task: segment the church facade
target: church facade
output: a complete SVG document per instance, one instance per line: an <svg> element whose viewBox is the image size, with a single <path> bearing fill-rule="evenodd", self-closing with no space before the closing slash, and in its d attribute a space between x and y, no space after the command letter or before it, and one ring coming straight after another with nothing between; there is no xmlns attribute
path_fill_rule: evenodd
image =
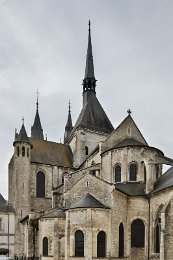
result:
<svg viewBox="0 0 173 260"><path fill-rule="evenodd" d="M163 174L163 164L173 165L173 160L165 156L162 151L154 147L149 146L133 119L129 109L126 117L115 130L96 96L96 80L94 72L90 24L89 22L88 47L87 52L85 74L83 82L83 106L75 125L72 125L71 112L69 107L67 123L65 127L64 144L49 141L44 139L38 108L38 99L34 123L31 129L31 137L29 137L23 124L19 133L15 133L14 152L9 165L9 199L16 211L15 231L15 258L67 260L84 259L90 260L95 258L137 260L155 259L168 260L173 260L173 167Z"/></svg>

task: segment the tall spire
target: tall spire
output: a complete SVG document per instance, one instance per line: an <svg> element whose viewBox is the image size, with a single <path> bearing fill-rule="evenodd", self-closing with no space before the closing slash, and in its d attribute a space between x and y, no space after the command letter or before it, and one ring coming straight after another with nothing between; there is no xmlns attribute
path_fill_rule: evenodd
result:
<svg viewBox="0 0 173 260"><path fill-rule="evenodd" d="M39 94L37 89L37 94L36 109L36 113L33 126L31 128L31 137L34 139L44 140L43 131L40 120L40 118L38 110L39 103L38 102L38 96Z"/></svg>
<svg viewBox="0 0 173 260"><path fill-rule="evenodd" d="M95 96L96 79L95 80L94 69L93 58L92 51L91 34L91 23L89 19L89 27L88 32L89 30L88 37L88 46L87 50L86 61L85 74L83 82L83 105L84 107L90 97L93 93Z"/></svg>
<svg viewBox="0 0 173 260"><path fill-rule="evenodd" d="M68 115L67 122L65 128L64 139L64 143L67 143L69 137L71 133L73 128L72 124L71 111L70 100L69 102L69 106Z"/></svg>

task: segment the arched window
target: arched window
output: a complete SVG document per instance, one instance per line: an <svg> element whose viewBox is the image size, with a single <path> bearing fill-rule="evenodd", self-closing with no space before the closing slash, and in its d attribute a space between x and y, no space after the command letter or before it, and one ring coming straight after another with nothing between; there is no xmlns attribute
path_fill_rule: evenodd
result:
<svg viewBox="0 0 173 260"><path fill-rule="evenodd" d="M100 231L97 236L97 257L105 257L106 255L106 233L104 231Z"/></svg>
<svg viewBox="0 0 173 260"><path fill-rule="evenodd" d="M45 176L43 172L39 171L37 174L36 181L36 196L39 197L45 197Z"/></svg>
<svg viewBox="0 0 173 260"><path fill-rule="evenodd" d="M146 166L144 164L144 182L146 182Z"/></svg>
<svg viewBox="0 0 173 260"><path fill-rule="evenodd" d="M16 147L17 152L17 156L21 155L20 154L19 146Z"/></svg>
<svg viewBox="0 0 173 260"><path fill-rule="evenodd" d="M88 146L85 146L85 154L88 155Z"/></svg>
<svg viewBox="0 0 173 260"><path fill-rule="evenodd" d="M0 219L0 231L2 231L3 227L3 222L1 217Z"/></svg>
<svg viewBox="0 0 173 260"><path fill-rule="evenodd" d="M75 256L80 257L84 257L84 234L81 230L77 230L75 233Z"/></svg>
<svg viewBox="0 0 173 260"><path fill-rule="evenodd" d="M155 228L155 253L160 253L160 237L161 223L161 218L159 217L156 223Z"/></svg>
<svg viewBox="0 0 173 260"><path fill-rule="evenodd" d="M62 184L64 184L64 176L62 176Z"/></svg>
<svg viewBox="0 0 173 260"><path fill-rule="evenodd" d="M123 223L120 223L119 228L119 257L123 257L124 255L124 230Z"/></svg>
<svg viewBox="0 0 173 260"><path fill-rule="evenodd" d="M46 237L44 237L43 240L42 248L43 256L48 256L48 238Z"/></svg>
<svg viewBox="0 0 173 260"><path fill-rule="evenodd" d="M22 155L24 158L25 154L25 147L23 145L22 150Z"/></svg>
<svg viewBox="0 0 173 260"><path fill-rule="evenodd" d="M115 182L121 182L121 169L120 165L117 165L115 168Z"/></svg>
<svg viewBox="0 0 173 260"><path fill-rule="evenodd" d="M159 165L157 165L155 166L156 172L156 181L159 177Z"/></svg>
<svg viewBox="0 0 173 260"><path fill-rule="evenodd" d="M131 247L135 247L139 248L144 247L145 235L145 227L143 221L139 219L137 219L133 221L131 225Z"/></svg>
<svg viewBox="0 0 173 260"><path fill-rule="evenodd" d="M137 168L136 163L131 163L130 166L130 173L129 180L132 181L136 181L137 177Z"/></svg>
<svg viewBox="0 0 173 260"><path fill-rule="evenodd" d="M27 148L27 157L29 157L29 148Z"/></svg>

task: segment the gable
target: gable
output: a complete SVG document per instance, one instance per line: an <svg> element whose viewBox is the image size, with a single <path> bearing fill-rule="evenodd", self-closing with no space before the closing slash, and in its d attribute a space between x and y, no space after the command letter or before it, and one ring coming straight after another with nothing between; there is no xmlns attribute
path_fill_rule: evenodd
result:
<svg viewBox="0 0 173 260"><path fill-rule="evenodd" d="M103 152L112 148L121 147L121 145L125 146L134 145L141 145L148 146L147 142L146 141L141 133L139 129L130 115L128 115L120 125L111 133L105 141L102 146L102 152Z"/></svg>

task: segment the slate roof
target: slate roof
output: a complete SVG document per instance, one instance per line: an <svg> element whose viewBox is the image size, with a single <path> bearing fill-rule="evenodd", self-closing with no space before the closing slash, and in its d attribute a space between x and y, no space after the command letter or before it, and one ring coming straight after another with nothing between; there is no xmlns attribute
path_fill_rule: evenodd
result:
<svg viewBox="0 0 173 260"><path fill-rule="evenodd" d="M115 186L116 190L120 191L127 195L132 196L144 196L146 195L145 191L146 187L145 183L133 182L129 182L125 183L119 183L115 184Z"/></svg>
<svg viewBox="0 0 173 260"><path fill-rule="evenodd" d="M103 208L105 209L109 207L107 207L100 202L90 194L88 193L86 193L80 200L70 207L70 209L81 208Z"/></svg>
<svg viewBox="0 0 173 260"><path fill-rule="evenodd" d="M15 139L14 143L19 141L20 142L26 143L24 142L29 143L29 139L24 125L23 123L20 131L18 135L18 133L15 134Z"/></svg>
<svg viewBox="0 0 173 260"><path fill-rule="evenodd" d="M133 138L126 138L126 139L116 145L115 148L119 148L129 146L147 146L148 148L148 145L146 145L138 141Z"/></svg>
<svg viewBox="0 0 173 260"><path fill-rule="evenodd" d="M39 163L55 165L60 166L68 167L72 167L73 162L73 158L71 150L69 145L62 144L44 140L38 140L30 138L30 141L33 147L33 148L31 151L31 162L35 162Z"/></svg>
<svg viewBox="0 0 173 260"><path fill-rule="evenodd" d="M108 134L112 132L114 128L113 127L110 121L102 107L97 98L95 94L91 95L88 101L81 111L81 112L73 129L72 133L79 127L85 128L97 131L99 132L108 133Z"/></svg>
<svg viewBox="0 0 173 260"><path fill-rule="evenodd" d="M173 167L170 168L155 182L153 191L150 193L154 193L170 187L173 186Z"/></svg>
<svg viewBox="0 0 173 260"><path fill-rule="evenodd" d="M65 218L66 216L64 212L60 209L56 209L58 210L54 210L44 215L42 218Z"/></svg>
<svg viewBox="0 0 173 260"><path fill-rule="evenodd" d="M36 112L36 113L33 126L31 128L31 137L35 139L37 139L44 140L43 131L41 124L40 118L38 110L38 106Z"/></svg>
<svg viewBox="0 0 173 260"><path fill-rule="evenodd" d="M15 211L11 204L6 201L2 195L1 193L0 195L0 212L15 212Z"/></svg>

